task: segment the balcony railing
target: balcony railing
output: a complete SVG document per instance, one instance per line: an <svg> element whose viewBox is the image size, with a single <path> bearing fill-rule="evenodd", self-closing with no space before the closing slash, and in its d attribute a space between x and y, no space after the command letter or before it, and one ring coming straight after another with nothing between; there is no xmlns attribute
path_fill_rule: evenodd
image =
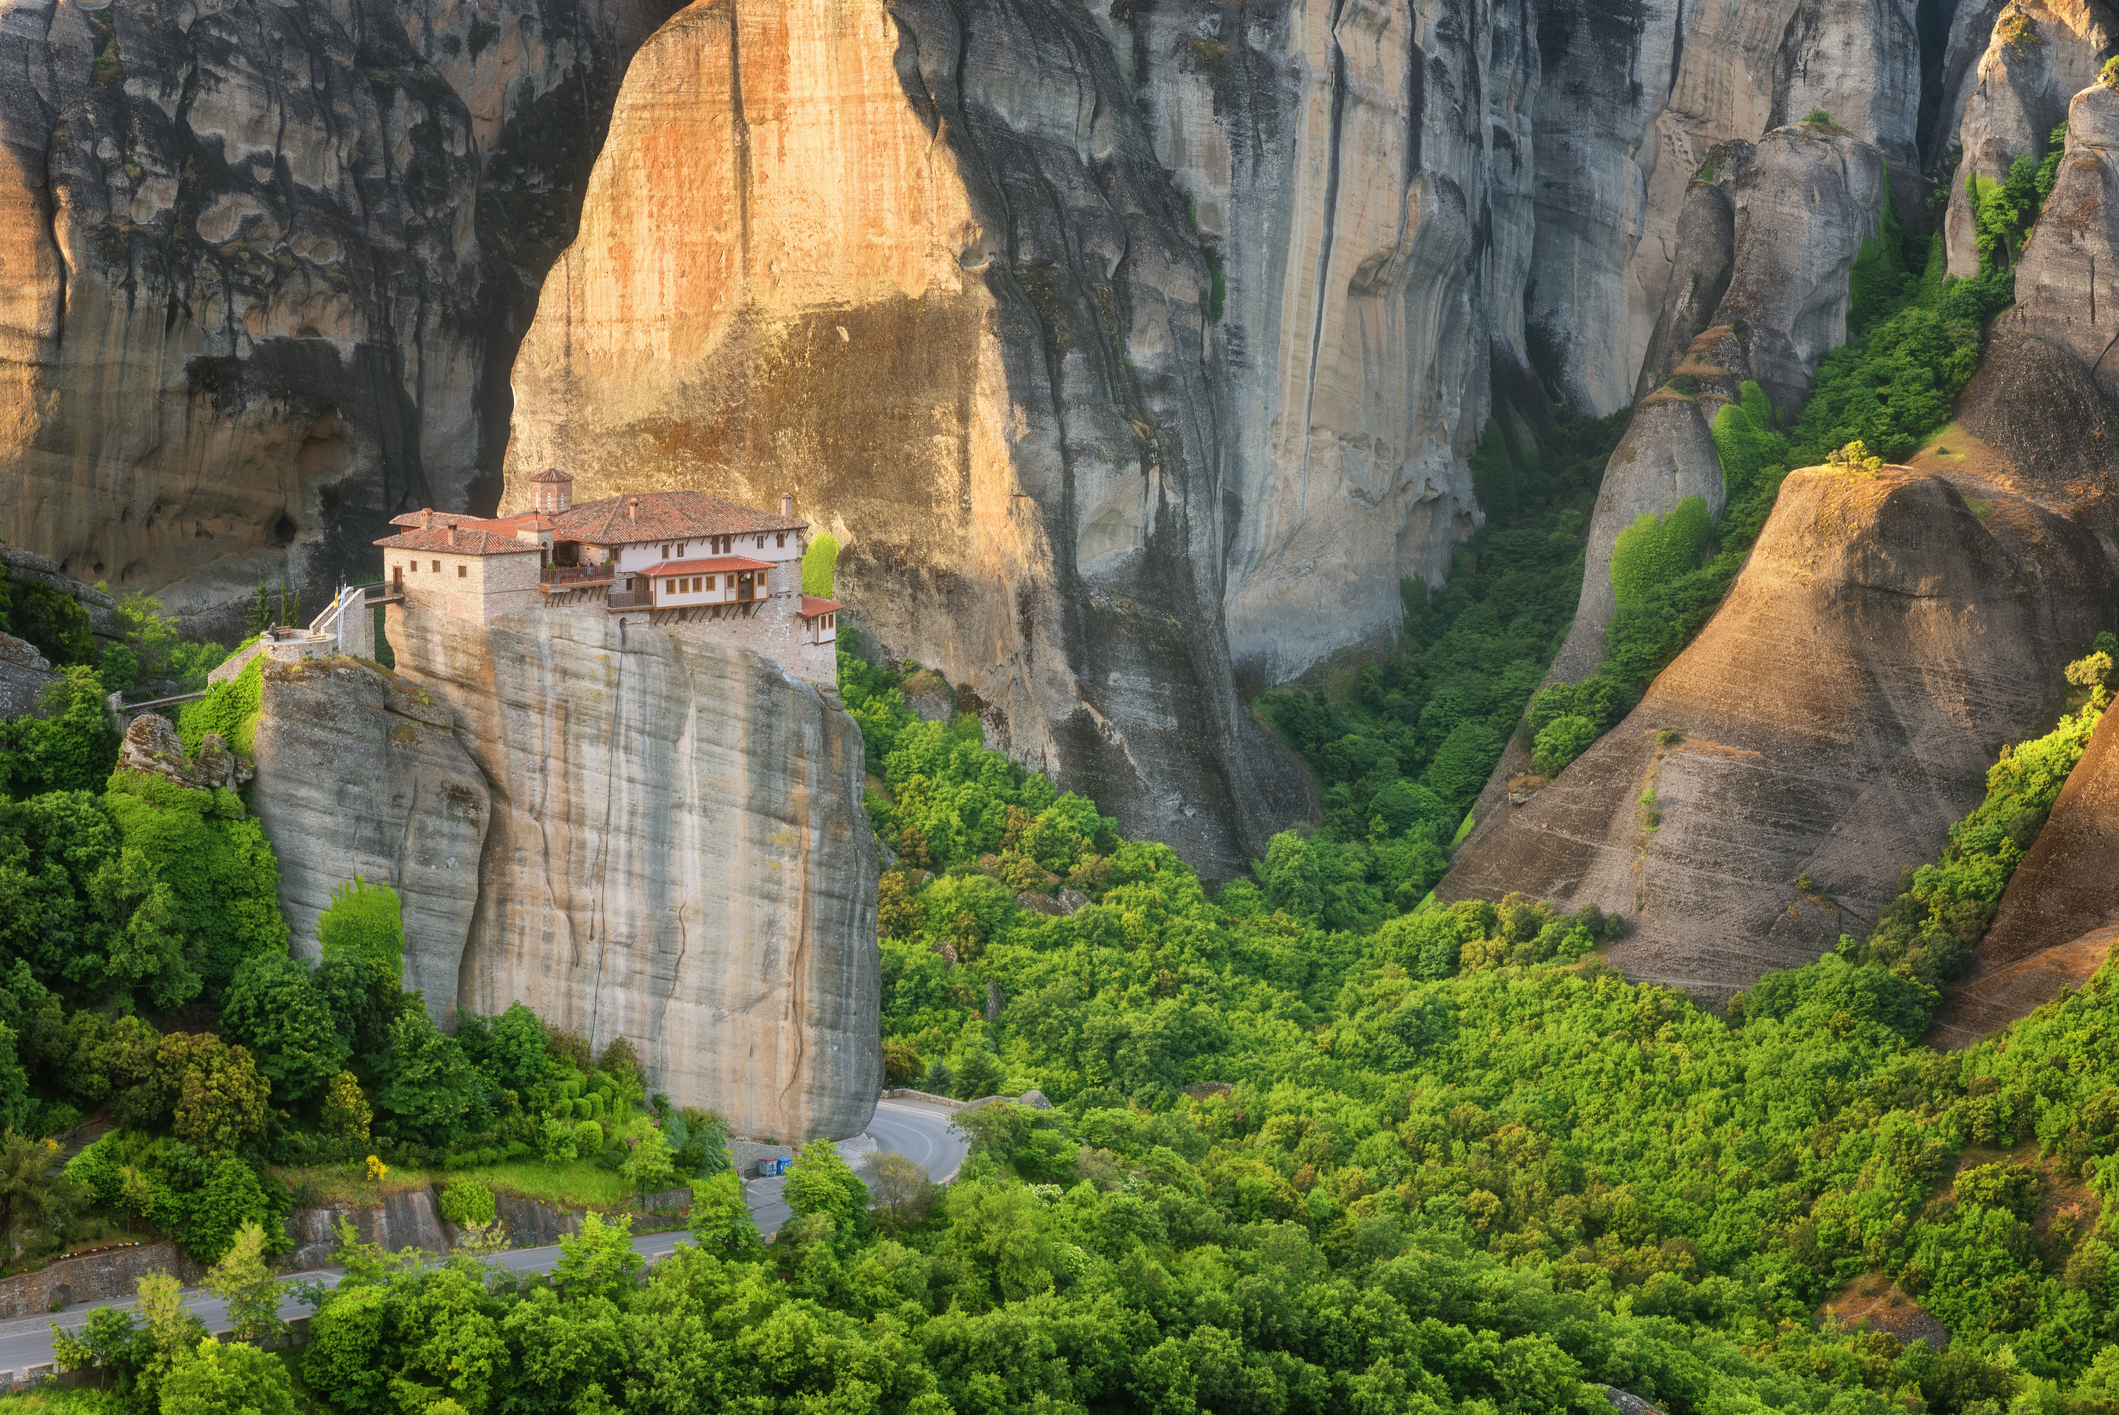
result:
<svg viewBox="0 0 2119 1415"><path fill-rule="evenodd" d="M633 591L624 591L613 589L607 596L607 607L613 610L651 607L653 603L652 592L647 590Z"/></svg>
<svg viewBox="0 0 2119 1415"><path fill-rule="evenodd" d="M542 584L549 586L565 586L613 581L614 569L608 565L561 565L553 564L542 567L540 579Z"/></svg>

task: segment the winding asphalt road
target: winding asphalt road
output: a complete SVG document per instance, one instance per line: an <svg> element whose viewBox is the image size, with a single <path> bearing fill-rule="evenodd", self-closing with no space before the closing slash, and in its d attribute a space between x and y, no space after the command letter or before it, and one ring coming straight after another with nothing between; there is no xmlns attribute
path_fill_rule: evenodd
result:
<svg viewBox="0 0 2119 1415"><path fill-rule="evenodd" d="M880 1150L908 1155L939 1183L952 1179L967 1153L966 1137L947 1128L957 1112L937 1104L885 1099L879 1105L867 1131ZM96 1307L134 1307L131 1298L84 1303L60 1315L27 1317L0 1322L0 1391L26 1371L53 1362L51 1328L54 1323L71 1332L80 1329ZM771 1236L792 1215L781 1194L785 1177L745 1181L746 1202L762 1234ZM514 1272L553 1271L562 1252L555 1246L508 1250L495 1260L503 1270ZM226 1305L200 1289L186 1289L186 1306L215 1331L226 1325ZM632 1246L651 1263L669 1255L688 1236L681 1230L638 1236ZM335 1283L339 1274L329 1268L288 1274L285 1280ZM308 1306L291 1298L278 1309L282 1319L308 1314Z"/></svg>

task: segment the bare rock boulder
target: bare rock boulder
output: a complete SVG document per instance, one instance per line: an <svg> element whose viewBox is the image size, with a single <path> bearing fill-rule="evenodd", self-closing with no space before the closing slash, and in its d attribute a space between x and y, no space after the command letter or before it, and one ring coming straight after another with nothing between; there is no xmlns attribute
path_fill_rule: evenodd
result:
<svg viewBox="0 0 2119 1415"><path fill-rule="evenodd" d="M2059 704L2060 670L2096 632L2118 588L2094 536L2034 499L1979 485L1983 518L1947 478L1890 468L1870 478L1817 467L1791 474L1750 561L1715 620L1654 684L1637 710L1541 792L1466 844L1436 893L1443 901L1524 891L1572 909L1591 903L1630 916L1637 926L1607 952L1632 978L1674 986L1717 1006L1768 969L1807 964L1894 899L1900 871L1934 856L1950 824L1979 800L1997 746L2045 729Z"/></svg>

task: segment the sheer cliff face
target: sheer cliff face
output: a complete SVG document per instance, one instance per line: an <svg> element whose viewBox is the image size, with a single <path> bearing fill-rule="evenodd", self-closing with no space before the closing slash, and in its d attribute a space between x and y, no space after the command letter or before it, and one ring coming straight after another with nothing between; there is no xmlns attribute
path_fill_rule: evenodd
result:
<svg viewBox="0 0 2119 1415"><path fill-rule="evenodd" d="M2070 100L2094 81L2105 60L2119 45L2119 18L2103 0L2010 0L1998 13L1976 68L1976 80L1964 100L1953 129L1961 155L1952 179L1944 227L1951 276L1975 276L1979 269L1975 226L1966 189L1971 179L2004 182L2015 158L2045 156L2051 131L2069 117Z"/></svg>
<svg viewBox="0 0 2119 1415"><path fill-rule="evenodd" d="M1413 574L1439 581L1451 547L1474 527L1474 499L1465 465L1490 408L1489 374L1496 367L1527 393L1521 293L1529 271L1533 228L1533 115L1541 84L1533 7L1523 1L1352 3L1235 8L1116 6L1104 24L1137 95L1156 154L1189 204L1225 294L1212 345L1229 488L1242 512L1230 527L1225 598L1231 653L1247 681L1275 683L1349 641L1387 636L1401 612L1398 580Z"/></svg>
<svg viewBox="0 0 2119 1415"><path fill-rule="evenodd" d="M314 920L333 886L355 873L396 886L406 906L406 986L424 988L430 1010L497 1012L518 1000L600 1048L622 1034L640 1051L655 1089L726 1115L739 1135L846 1137L865 1127L881 1082L875 843L860 803L863 755L857 726L809 688L754 654L584 612L529 612L484 629L393 609L389 630L401 670L396 680L344 662L268 669L257 739L256 805L282 863L282 894L300 946L313 947Z"/></svg>
<svg viewBox="0 0 2119 1415"><path fill-rule="evenodd" d="M1300 771L1236 702L1222 615L1224 546L1241 507L1227 476L1210 264L1140 125L1109 44L1081 11L906 0L883 8L827 0L712 0L682 12L635 57L589 190L580 237L554 270L518 362L508 505L523 501L521 477L551 464L570 469L580 498L635 488L694 487L759 505L790 489L804 514L843 538L839 587L880 649L933 664L971 691L998 740L1216 874L1239 869L1243 851L1305 807Z"/></svg>
<svg viewBox="0 0 2119 1415"><path fill-rule="evenodd" d="M0 254L9 275L0 302L0 376L13 412L0 428L0 537L42 549L76 575L156 592L209 627L262 576L318 584L366 569L371 525L409 503L461 503L489 455L483 389L497 347L503 382L520 267L541 272L543 261L520 225L487 252L478 229L482 161L489 207L502 210L520 184L565 180L566 156L545 144L551 111L600 86L657 15L639 5L509 4L494 12L452 6L411 16L393 5L226 3L174 7L108 0L90 4L12 3L0 35Z"/></svg>

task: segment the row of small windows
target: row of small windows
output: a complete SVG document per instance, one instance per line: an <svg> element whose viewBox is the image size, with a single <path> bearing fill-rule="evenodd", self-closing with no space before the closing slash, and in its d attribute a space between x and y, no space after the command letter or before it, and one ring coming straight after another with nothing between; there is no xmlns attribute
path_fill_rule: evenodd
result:
<svg viewBox="0 0 2119 1415"><path fill-rule="evenodd" d="M467 566L459 563L456 567L457 577L462 578L467 578ZM440 560L432 560L430 573L441 573L442 566ZM412 572L417 573L419 568L417 561L413 560L406 567Z"/></svg>
<svg viewBox="0 0 2119 1415"><path fill-rule="evenodd" d="M727 554L732 553L735 536L731 535L708 536L709 554ZM660 544L660 557L664 560L681 559L687 552L689 542ZM776 547L784 548L786 544L786 532L775 533ZM765 549L766 537L763 533L755 536L756 548Z"/></svg>

